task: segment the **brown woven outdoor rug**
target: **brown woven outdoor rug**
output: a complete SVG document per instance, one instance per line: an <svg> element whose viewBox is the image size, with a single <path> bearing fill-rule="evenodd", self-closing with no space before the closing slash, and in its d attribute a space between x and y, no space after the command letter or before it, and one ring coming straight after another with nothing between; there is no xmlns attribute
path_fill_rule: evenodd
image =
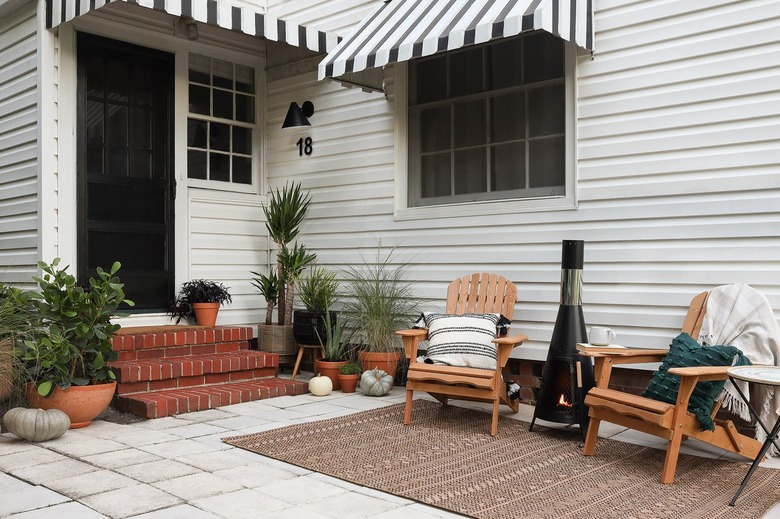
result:
<svg viewBox="0 0 780 519"><path fill-rule="evenodd" d="M780 497L780 471L758 468L734 508L727 505L748 469L748 465L681 454L674 485L661 485L659 480L664 459L664 451L601 438L592 458L581 455L579 432L536 427L529 433L527 423L500 417L498 437L489 436L490 414L421 400L415 401L411 426L402 425L403 404L326 420L296 425L250 435L223 439L229 444L331 476L469 516L481 518L609 518L621 519L674 518L760 518Z"/></svg>

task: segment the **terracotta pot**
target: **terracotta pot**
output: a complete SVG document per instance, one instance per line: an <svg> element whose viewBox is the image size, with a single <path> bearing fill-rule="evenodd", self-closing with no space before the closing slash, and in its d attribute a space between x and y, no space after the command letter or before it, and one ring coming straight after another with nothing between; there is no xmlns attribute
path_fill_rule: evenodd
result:
<svg viewBox="0 0 780 519"><path fill-rule="evenodd" d="M327 361L323 359L317 359L315 362L315 370L322 375L330 378L333 384L333 390L338 390L341 388L338 377L340 368L345 365L348 361Z"/></svg>
<svg viewBox="0 0 780 519"><path fill-rule="evenodd" d="M116 380L110 383L89 385L85 386L72 386L64 391L56 387L50 396L46 398L40 396L33 384L27 384L27 398L31 408L52 409L58 409L66 413L71 421L71 429L86 427L108 406L112 399L117 385Z"/></svg>
<svg viewBox="0 0 780 519"><path fill-rule="evenodd" d="M354 393L356 389L360 376L360 374L344 374L338 373L338 379L343 393Z"/></svg>
<svg viewBox="0 0 780 519"><path fill-rule="evenodd" d="M199 326L214 327L216 323L218 311L220 307L220 303L193 303L193 308L196 318L196 322Z"/></svg>
<svg viewBox="0 0 780 519"><path fill-rule="evenodd" d="M359 359L363 370L371 370L377 367L395 378L398 364L401 357L401 351L399 350L389 352L373 352L363 351L359 352Z"/></svg>

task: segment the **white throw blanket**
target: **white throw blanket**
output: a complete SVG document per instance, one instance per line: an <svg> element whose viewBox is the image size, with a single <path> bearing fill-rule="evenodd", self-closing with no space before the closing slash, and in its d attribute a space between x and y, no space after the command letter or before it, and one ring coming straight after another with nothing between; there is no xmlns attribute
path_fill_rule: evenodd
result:
<svg viewBox="0 0 780 519"><path fill-rule="evenodd" d="M730 345L739 348L754 365L780 365L780 328L769 303L763 295L746 284L734 284L716 287L710 291L706 304L706 310L698 339L702 345ZM759 415L769 429L774 425L780 413L780 391L775 391L774 386L756 384L756 401L760 403ZM750 420L748 408L731 383L727 383L724 389L726 394L723 403L723 408L737 414L743 419ZM756 425L756 439L763 443L767 436L763 429ZM749 400L748 383L739 381L739 387ZM780 454L773 445L768 454L775 455Z"/></svg>

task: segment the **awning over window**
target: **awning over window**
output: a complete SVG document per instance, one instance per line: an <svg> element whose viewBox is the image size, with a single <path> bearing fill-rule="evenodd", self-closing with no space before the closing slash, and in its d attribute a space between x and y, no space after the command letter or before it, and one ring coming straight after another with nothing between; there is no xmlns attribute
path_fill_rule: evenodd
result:
<svg viewBox="0 0 780 519"><path fill-rule="evenodd" d="M335 48L319 66L319 78L331 78L393 63L460 48L465 46L517 35L524 31L543 30L588 50L593 50L593 33L592 0L386 0L359 24L357 28Z"/></svg>
<svg viewBox="0 0 780 519"><path fill-rule="evenodd" d="M243 33L324 53L333 49L338 44L338 36L308 27L302 26L264 14L263 12L246 7L238 7L219 0L46 0L46 27L51 28L115 1L123 1L127 3L165 12L172 15L190 17L200 22Z"/></svg>

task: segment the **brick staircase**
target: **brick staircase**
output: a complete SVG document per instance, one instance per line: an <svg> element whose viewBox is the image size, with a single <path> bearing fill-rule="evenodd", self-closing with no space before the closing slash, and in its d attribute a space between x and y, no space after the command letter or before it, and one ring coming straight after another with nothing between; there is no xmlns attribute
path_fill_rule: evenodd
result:
<svg viewBox="0 0 780 519"><path fill-rule="evenodd" d="M148 418L156 418L279 396L301 394L308 391L306 384L276 377L279 361L278 354L249 350L249 343L253 331L251 327L230 327L161 326L157 327L124 328L111 339L119 360L110 363L118 382L114 404L119 410Z"/></svg>

